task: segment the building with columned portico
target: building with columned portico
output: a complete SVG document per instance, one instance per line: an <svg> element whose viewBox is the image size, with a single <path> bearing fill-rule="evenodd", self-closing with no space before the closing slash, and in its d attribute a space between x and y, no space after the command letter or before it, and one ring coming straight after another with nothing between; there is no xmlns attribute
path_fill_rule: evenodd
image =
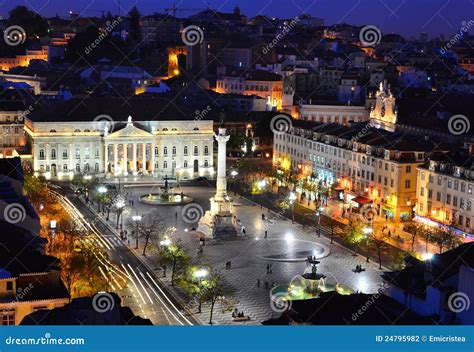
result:
<svg viewBox="0 0 474 352"><path fill-rule="evenodd" d="M162 176L175 176L179 178L213 177L213 121L195 118L179 108L160 99L150 99L134 98L125 104L122 99L110 98L96 98L86 102L70 101L50 109L31 114L25 121L25 130L31 150L33 170L38 174L55 178L72 177L78 174L92 174L110 176L145 175Z"/></svg>

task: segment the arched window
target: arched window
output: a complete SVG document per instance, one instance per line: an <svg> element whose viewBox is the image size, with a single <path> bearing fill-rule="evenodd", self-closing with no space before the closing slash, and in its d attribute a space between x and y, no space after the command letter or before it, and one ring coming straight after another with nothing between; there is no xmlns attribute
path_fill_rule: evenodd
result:
<svg viewBox="0 0 474 352"><path fill-rule="evenodd" d="M99 164L97 163L95 163L95 167L94 168L96 173L100 172L99 171Z"/></svg>
<svg viewBox="0 0 474 352"><path fill-rule="evenodd" d="M155 156L158 156L159 152L159 148L157 147L156 146L154 150L155 152Z"/></svg>
<svg viewBox="0 0 474 352"><path fill-rule="evenodd" d="M63 164L63 171L66 172L68 171L68 165L67 164Z"/></svg>
<svg viewBox="0 0 474 352"><path fill-rule="evenodd" d="M188 146L184 146L184 155L187 156L188 154Z"/></svg>
<svg viewBox="0 0 474 352"><path fill-rule="evenodd" d="M168 129L167 128L163 128L162 131L168 131Z"/></svg>
<svg viewBox="0 0 474 352"><path fill-rule="evenodd" d="M167 166L167 161L164 161L163 164L163 168L166 169L167 169L168 165Z"/></svg>
<svg viewBox="0 0 474 352"><path fill-rule="evenodd" d="M176 154L176 146L173 146L172 149L172 155L175 156Z"/></svg>
<svg viewBox="0 0 474 352"><path fill-rule="evenodd" d="M76 172L80 173L80 164L76 164Z"/></svg>
<svg viewBox="0 0 474 352"><path fill-rule="evenodd" d="M204 148L204 155L209 155L209 147L206 145Z"/></svg>
<svg viewBox="0 0 474 352"><path fill-rule="evenodd" d="M199 153L198 146L194 146L194 155L198 155Z"/></svg>
<svg viewBox="0 0 474 352"><path fill-rule="evenodd" d="M208 160L205 160L204 163L204 167L209 167L209 165Z"/></svg>
<svg viewBox="0 0 474 352"><path fill-rule="evenodd" d="M56 149L51 149L51 159L56 159Z"/></svg>
<svg viewBox="0 0 474 352"><path fill-rule="evenodd" d="M44 149L40 149L39 152L39 156L40 160L44 160L45 156Z"/></svg>
<svg viewBox="0 0 474 352"><path fill-rule="evenodd" d="M188 161L186 160L184 160L184 168L187 168L188 166Z"/></svg>
<svg viewBox="0 0 474 352"><path fill-rule="evenodd" d="M163 155L166 156L167 156L168 152L168 150L166 146L165 146L163 150Z"/></svg>
<svg viewBox="0 0 474 352"><path fill-rule="evenodd" d="M90 130L89 129L85 129L84 132L90 132Z"/></svg>
<svg viewBox="0 0 474 352"><path fill-rule="evenodd" d="M194 127L193 130L195 131L199 131L199 128L198 127Z"/></svg>
<svg viewBox="0 0 474 352"><path fill-rule="evenodd" d="M80 132L80 129L75 129L74 132Z"/></svg>
<svg viewBox="0 0 474 352"><path fill-rule="evenodd" d="M84 167L84 171L87 172L91 171L90 170L89 165L87 162Z"/></svg>
<svg viewBox="0 0 474 352"><path fill-rule="evenodd" d="M54 129L51 129L50 132L51 133L55 133L58 132Z"/></svg>

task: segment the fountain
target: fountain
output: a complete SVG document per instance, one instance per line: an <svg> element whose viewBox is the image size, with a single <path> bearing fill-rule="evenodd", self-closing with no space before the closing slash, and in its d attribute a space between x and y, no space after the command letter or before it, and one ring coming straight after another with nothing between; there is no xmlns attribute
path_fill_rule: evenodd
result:
<svg viewBox="0 0 474 352"><path fill-rule="evenodd" d="M316 260L316 256L309 256L307 259L309 266L302 275L298 275L292 278L292 279L288 285L282 285L274 287L271 292L271 297L277 297L274 299L293 300L304 300L317 298L321 293L335 291L341 294L347 295L352 293L352 291L339 285L338 283L328 283L326 279L326 275L317 272L317 266L320 262Z"/></svg>
<svg viewBox="0 0 474 352"><path fill-rule="evenodd" d="M193 198L186 195L182 192L170 192L168 180L170 179L166 176L164 177L165 182L164 187L160 187L160 191L157 193L150 193L147 195L143 195L139 197L140 202L151 205L180 205L187 204L193 202Z"/></svg>

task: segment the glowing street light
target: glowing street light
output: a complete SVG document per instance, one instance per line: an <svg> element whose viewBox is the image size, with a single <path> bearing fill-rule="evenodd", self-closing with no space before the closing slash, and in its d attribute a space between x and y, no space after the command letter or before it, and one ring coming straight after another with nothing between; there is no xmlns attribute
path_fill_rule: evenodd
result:
<svg viewBox="0 0 474 352"><path fill-rule="evenodd" d="M295 203L297 198L296 193L292 191L289 195L289 200L292 207L292 223L293 225L295 221L294 216L295 218L294 213Z"/></svg>
<svg viewBox="0 0 474 352"><path fill-rule="evenodd" d="M208 271L206 269L202 268L200 269L198 269L194 274L195 277L199 279L201 279L207 276L208 275Z"/></svg>
<svg viewBox="0 0 474 352"><path fill-rule="evenodd" d="M362 229L366 239L367 254L366 255L366 262L368 263L370 259L369 256L369 236L373 233L373 229L370 227L366 227Z"/></svg>
<svg viewBox="0 0 474 352"><path fill-rule="evenodd" d="M431 260L433 257L434 256L433 253L425 252L427 253L423 253L422 256L422 260L425 261Z"/></svg>

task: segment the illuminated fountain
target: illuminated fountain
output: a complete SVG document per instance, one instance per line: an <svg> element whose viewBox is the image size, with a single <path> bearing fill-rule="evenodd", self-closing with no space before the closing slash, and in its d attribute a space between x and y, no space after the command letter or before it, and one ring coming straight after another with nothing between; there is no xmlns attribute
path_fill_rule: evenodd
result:
<svg viewBox="0 0 474 352"><path fill-rule="evenodd" d="M280 285L272 289L271 296L276 299L291 300L304 300L317 298L322 293L334 291L338 292L340 294L348 295L352 293L352 291L339 285L337 282L328 282L326 275L317 272L317 266L320 262L313 256L309 256L307 259L309 266L303 275L298 275L293 278L288 285Z"/></svg>
<svg viewBox="0 0 474 352"><path fill-rule="evenodd" d="M146 195L143 195L139 197L140 202L151 205L178 205L187 204L193 202L193 198L186 195L182 192L170 192L168 182L168 178L165 178L165 183L164 187L160 187L160 191L157 193L150 193Z"/></svg>

